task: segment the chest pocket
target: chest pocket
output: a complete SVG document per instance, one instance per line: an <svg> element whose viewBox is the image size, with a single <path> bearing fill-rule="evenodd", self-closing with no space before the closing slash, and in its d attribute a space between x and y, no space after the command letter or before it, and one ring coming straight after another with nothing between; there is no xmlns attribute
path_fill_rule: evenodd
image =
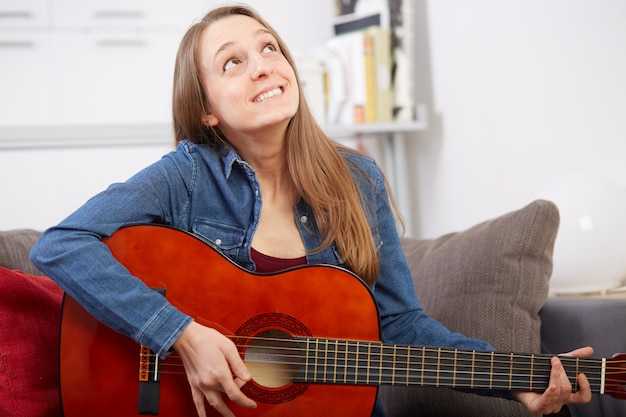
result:
<svg viewBox="0 0 626 417"><path fill-rule="evenodd" d="M243 228L203 219L195 219L193 223L193 232L201 236L229 257L236 258L240 250L244 246L246 232Z"/></svg>

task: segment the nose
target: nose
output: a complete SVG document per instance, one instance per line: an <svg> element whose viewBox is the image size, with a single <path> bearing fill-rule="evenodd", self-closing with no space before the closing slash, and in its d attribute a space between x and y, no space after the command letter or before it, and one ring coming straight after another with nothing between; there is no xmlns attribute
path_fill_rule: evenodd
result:
<svg viewBox="0 0 626 417"><path fill-rule="evenodd" d="M268 61L262 54L256 52L249 55L249 62L251 73L251 79L257 79L269 75L272 71L271 66Z"/></svg>

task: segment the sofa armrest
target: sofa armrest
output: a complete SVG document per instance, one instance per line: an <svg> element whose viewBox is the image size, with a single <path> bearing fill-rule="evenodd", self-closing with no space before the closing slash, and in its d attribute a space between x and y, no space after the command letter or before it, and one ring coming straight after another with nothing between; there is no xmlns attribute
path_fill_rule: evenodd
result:
<svg viewBox="0 0 626 417"><path fill-rule="evenodd" d="M564 353L583 346L592 346L594 350L594 357L610 357L617 353L626 353L626 299L621 299L550 297L545 304L540 313L542 322L541 329L541 337L542 349L543 353ZM613 398L607 395L594 395L591 403L582 405L568 405L569 410L572 417L595 417L626 416L626 401Z"/></svg>
<svg viewBox="0 0 626 417"><path fill-rule="evenodd" d="M29 252L40 236L41 232L29 229L14 229L16 230L0 231L0 266L14 270L21 270L33 275L44 275L29 261Z"/></svg>

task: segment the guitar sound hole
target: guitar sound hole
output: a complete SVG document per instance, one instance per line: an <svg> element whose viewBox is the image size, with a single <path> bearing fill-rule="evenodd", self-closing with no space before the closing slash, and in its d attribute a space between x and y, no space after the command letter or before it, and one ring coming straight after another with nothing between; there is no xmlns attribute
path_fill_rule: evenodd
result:
<svg viewBox="0 0 626 417"><path fill-rule="evenodd" d="M292 339L290 335L282 331L276 330L268 330L260 333L252 338L246 348L244 356L244 360L255 382L260 385L267 388L278 388L290 384L299 372L303 365L304 357L300 344L296 341Z"/></svg>

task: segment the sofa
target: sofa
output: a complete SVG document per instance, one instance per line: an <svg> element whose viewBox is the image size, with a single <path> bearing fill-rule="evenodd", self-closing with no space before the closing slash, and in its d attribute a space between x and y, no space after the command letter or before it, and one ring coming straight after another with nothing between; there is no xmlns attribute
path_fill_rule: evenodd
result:
<svg viewBox="0 0 626 417"><path fill-rule="evenodd" d="M454 331L486 340L500 352L564 353L580 346L593 345L596 356L609 357L618 352L626 352L626 299L603 299L548 296L548 286L552 268L552 255L559 224L559 211L551 201L536 200L519 209L485 221L470 228L433 239L402 238L403 248L412 272L416 292L426 312ZM9 230L0 233L0 405L0 416L60 416L58 384L58 327L63 292L28 261L28 252L41 233L33 230ZM379 396L389 416L510 417L531 415L521 404L502 398L482 396L469 392L447 388L384 386L379 389ZM606 395L595 395L590 404L565 406L557 416L614 417L626 415L626 402Z"/></svg>

